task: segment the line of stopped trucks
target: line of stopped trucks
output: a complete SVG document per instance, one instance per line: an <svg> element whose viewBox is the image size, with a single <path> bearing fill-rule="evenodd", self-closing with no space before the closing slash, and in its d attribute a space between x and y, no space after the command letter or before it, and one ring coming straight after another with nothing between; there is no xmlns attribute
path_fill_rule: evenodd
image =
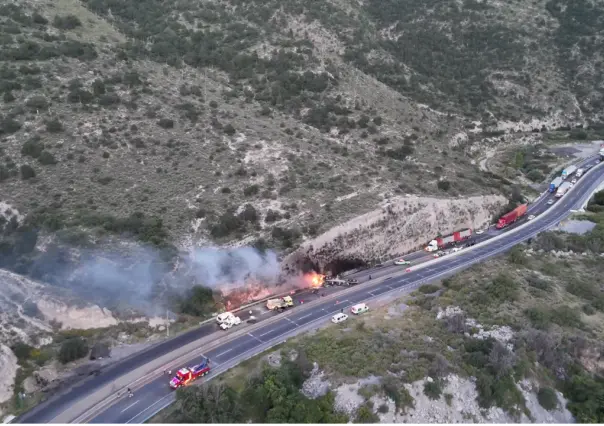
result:
<svg viewBox="0 0 604 426"><path fill-rule="evenodd" d="M433 253L433 257L439 257L465 248L474 245L475 241L468 241L473 233L472 229L464 229L445 236L439 236L428 243L424 250ZM550 198L547 203L549 205L553 204L556 198L561 198L583 175L589 169L604 160L604 142L599 152L599 159L593 164L589 164L581 168L571 166L563 170L560 176L555 178L550 184L549 193L555 194L555 198ZM207 375L211 369L209 359L204 357L200 363L191 367L179 369L176 374L170 381L170 388L176 389L187 385L198 378ZM500 217L495 228L500 230L516 222L527 214L529 204L522 204ZM336 277L325 277L320 285L311 289L312 293L318 293L322 287L339 286L349 286L359 284L358 280L350 279L342 279L337 275ZM295 306L294 301L290 295L266 300L266 308L270 311L281 311ZM216 320L222 330L227 330L242 323L242 319L231 312L225 312L217 315ZM358 315L366 312L370 309L364 302L351 307L351 314ZM346 320L349 316L342 311L332 316L331 321L337 324ZM407 266L406 272L411 272L411 261L401 258L394 261L394 265ZM252 323L257 321L253 315L246 321ZM533 219L534 215L528 215L527 220ZM479 230L475 234L482 234L484 230ZM381 263L377 263L376 267L385 266Z"/></svg>

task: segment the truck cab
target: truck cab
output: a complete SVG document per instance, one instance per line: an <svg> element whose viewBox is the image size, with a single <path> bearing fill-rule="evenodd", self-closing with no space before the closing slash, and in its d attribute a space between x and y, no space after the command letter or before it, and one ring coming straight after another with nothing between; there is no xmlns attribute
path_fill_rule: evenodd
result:
<svg viewBox="0 0 604 426"><path fill-rule="evenodd" d="M189 368L182 368L177 371L175 376L171 379L170 384L170 388L175 389L182 387L187 385L199 377L207 375L210 371L209 359L204 357L201 363Z"/></svg>
<svg viewBox="0 0 604 426"><path fill-rule="evenodd" d="M266 306L268 310L280 310L285 309L285 308L294 306L294 304L293 300L290 296L286 296L284 297L275 299L271 299L267 301L267 305Z"/></svg>

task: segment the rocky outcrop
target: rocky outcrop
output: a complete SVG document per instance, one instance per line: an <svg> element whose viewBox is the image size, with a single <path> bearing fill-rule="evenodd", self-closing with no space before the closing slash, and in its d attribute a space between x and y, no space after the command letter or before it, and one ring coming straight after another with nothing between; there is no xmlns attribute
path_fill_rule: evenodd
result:
<svg viewBox="0 0 604 426"><path fill-rule="evenodd" d="M492 195L455 199L440 199L410 196L392 198L377 209L335 227L314 239L306 241L298 250L286 258L284 262L285 267L294 270L298 268L301 262L309 260L322 267L335 259L356 259L364 261L393 258L418 248L439 234L446 234L465 227L476 229L486 226L492 217L507 201L503 196Z"/></svg>
<svg viewBox="0 0 604 426"><path fill-rule="evenodd" d="M0 379L0 404L10 399L13 394L13 388L18 366L17 359L11 349L4 344L0 344L0 372L1 370Z"/></svg>

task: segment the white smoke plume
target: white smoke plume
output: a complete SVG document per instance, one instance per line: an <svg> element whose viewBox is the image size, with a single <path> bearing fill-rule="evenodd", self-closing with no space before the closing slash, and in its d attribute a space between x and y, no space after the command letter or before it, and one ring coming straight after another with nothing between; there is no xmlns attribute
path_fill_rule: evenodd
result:
<svg viewBox="0 0 604 426"><path fill-rule="evenodd" d="M192 250L185 259L185 263L188 267L187 275L194 276L198 284L212 288L220 289L224 293L243 287L249 284L260 284L268 287L277 285L281 271L280 265L276 255L273 251L260 252L256 249L251 247L243 247L233 249L201 248Z"/></svg>
<svg viewBox="0 0 604 426"><path fill-rule="evenodd" d="M160 310L163 294L183 294L196 284L221 291L225 295L234 290L245 289L271 288L279 284L281 270L277 255L271 251L261 252L251 247L243 247L231 249L209 248L196 248L189 252L180 253L175 269L168 269L166 263L161 260L160 253L154 249L137 245L129 245L127 249L114 252L104 251L93 251L82 253L75 263L61 265L62 273L57 270L55 259L46 265L48 270L53 270L56 284L70 287L85 299L97 303L115 306L139 308L150 314Z"/></svg>

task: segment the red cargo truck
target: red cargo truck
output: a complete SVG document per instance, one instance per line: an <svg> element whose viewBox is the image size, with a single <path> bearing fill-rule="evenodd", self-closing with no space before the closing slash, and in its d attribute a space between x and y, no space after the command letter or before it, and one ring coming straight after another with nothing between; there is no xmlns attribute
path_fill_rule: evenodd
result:
<svg viewBox="0 0 604 426"><path fill-rule="evenodd" d="M455 244L455 243L463 241L469 238L472 234L472 229L463 229L465 230L457 231L450 235L443 237L439 237L431 241L425 249L426 251L431 252L439 250Z"/></svg>
<svg viewBox="0 0 604 426"><path fill-rule="evenodd" d="M517 207L510 212L502 216L499 220L496 226L497 229L501 229L515 222L520 218L526 214L528 206L528 204L524 204Z"/></svg>

